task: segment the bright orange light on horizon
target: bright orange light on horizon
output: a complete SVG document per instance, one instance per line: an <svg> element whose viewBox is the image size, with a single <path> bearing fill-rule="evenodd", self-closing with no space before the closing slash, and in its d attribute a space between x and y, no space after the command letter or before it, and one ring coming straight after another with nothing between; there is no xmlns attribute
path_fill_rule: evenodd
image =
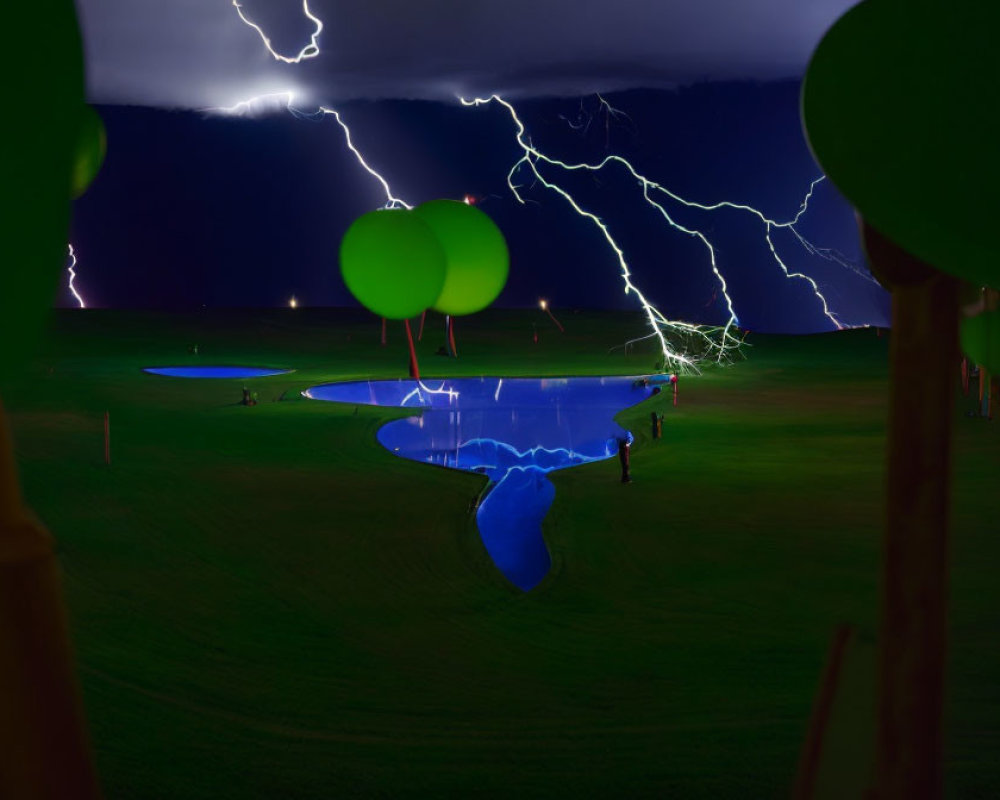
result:
<svg viewBox="0 0 1000 800"><path fill-rule="evenodd" d="M543 310L547 310L547 301L543 299L542 298L539 302L540 308Z"/></svg>
<svg viewBox="0 0 1000 800"><path fill-rule="evenodd" d="M294 295L293 295L289 301L289 307L293 308L297 308L298 302Z"/></svg>

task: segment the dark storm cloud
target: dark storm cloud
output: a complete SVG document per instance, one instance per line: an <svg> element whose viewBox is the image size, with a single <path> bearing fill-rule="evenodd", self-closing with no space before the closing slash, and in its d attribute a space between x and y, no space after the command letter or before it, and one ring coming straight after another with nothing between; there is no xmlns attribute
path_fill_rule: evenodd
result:
<svg viewBox="0 0 1000 800"><path fill-rule="evenodd" d="M664 87L701 80L744 78L765 80L799 76L819 36L854 0L474 0L310 0L309 9L323 21L319 57L296 64L283 64L270 57L258 33L242 22L229 0L77 0L87 51L89 95L92 102L199 108L231 104L250 95L296 88L303 100L334 102L357 98L421 97L449 99L455 96L501 92L511 96L574 95L633 87ZM314 28L298 0L243 0L244 13L266 31L278 53L295 56L308 42Z"/></svg>

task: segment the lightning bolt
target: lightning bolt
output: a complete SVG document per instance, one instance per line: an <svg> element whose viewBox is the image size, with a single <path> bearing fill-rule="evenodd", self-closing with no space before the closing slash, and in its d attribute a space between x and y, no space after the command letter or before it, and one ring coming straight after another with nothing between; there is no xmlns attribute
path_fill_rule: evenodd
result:
<svg viewBox="0 0 1000 800"><path fill-rule="evenodd" d="M445 380L438 389L433 389L424 384L421 380L417 381L418 386L406 395L400 402L400 407L406 406L410 399L414 398L418 401L416 405L425 406L430 404L421 394L421 389L428 394L438 394L447 396L449 400L449 405L455 402L460 395L458 391L446 386Z"/></svg>
<svg viewBox="0 0 1000 800"><path fill-rule="evenodd" d="M725 280L717 266L714 247L700 231L686 228L675 221L664 207L650 196L650 189L660 186L640 175L620 156L608 156L599 165L577 164L573 165L551 158L535 148L528 140L525 127L512 104L497 95L486 98L459 99L464 106L478 106L495 102L507 110L516 127L516 140L523 153L511 168L507 177L508 186L516 200L523 205L525 201L514 178L522 167L526 167L538 183L562 197L576 213L592 222L598 229L614 253L618 263L626 294L633 294L639 302L662 352L664 370L674 367L684 372L697 371L696 357L684 354L674 347L666 335L678 336L687 344L698 343L695 349L712 355L719 361L725 361L732 352L740 348L742 340L733 331L738 323ZM644 198L676 229L699 239L708 249L711 266L729 310L729 318L723 327L698 325L669 319L650 302L634 282L623 248L618 244L607 225L593 212L583 208L567 190L545 178L539 168L539 162L570 171L585 170L598 171L609 163L623 163L642 186Z"/></svg>
<svg viewBox="0 0 1000 800"><path fill-rule="evenodd" d="M86 308L85 302L75 287L74 283L76 276L75 267L77 263L77 259L74 248L72 244L68 244L68 256L69 262L67 269L69 275L68 288L78 302L80 308Z"/></svg>
<svg viewBox="0 0 1000 800"><path fill-rule="evenodd" d="M871 273L866 270L835 248L818 247L808 240L794 227L789 228L809 255L816 256L837 264L847 269L859 277L877 286L881 286Z"/></svg>
<svg viewBox="0 0 1000 800"><path fill-rule="evenodd" d="M425 457L426 463L438 463L458 470L485 473L490 477L491 485L495 487L513 473L531 471L544 474L569 467L591 462L605 460L613 456L616 451L609 442L605 442L603 453L595 455L589 455L564 447L551 448L540 445L522 450L507 442L490 437L474 437L459 443L454 450L432 452ZM472 456L490 457L481 450L490 448L494 450L493 457L499 460L505 459L516 463L495 463L470 461L460 465L462 451L472 450ZM631 433L626 431L629 444L634 440Z"/></svg>
<svg viewBox="0 0 1000 800"><path fill-rule="evenodd" d="M257 95L229 106L207 108L204 113L246 117L253 117L265 112L273 101L278 102L287 109L291 104L294 98L294 91L286 90Z"/></svg>
<svg viewBox="0 0 1000 800"><path fill-rule="evenodd" d="M527 467L546 473L569 466L561 463L557 466L546 466L533 463L535 458L540 454L555 456L565 454L566 460L581 463L606 459L613 454L609 445L605 444L605 452L599 456L590 456L576 452L571 448L549 448L539 445L521 451L512 444L488 437L475 437L458 444L458 450L479 445L492 445L499 451L504 451L520 462L526 461L531 462ZM498 469L499 465L479 464L466 469ZM523 465L516 465L506 468L510 470L527 468Z"/></svg>
<svg viewBox="0 0 1000 800"><path fill-rule="evenodd" d="M232 106L207 109L212 112L234 115L245 115L253 113L255 107L263 101L273 98L284 98L286 109L294 116L301 119L315 120L321 117L332 115L343 131L346 145L361 166L381 184L386 195L385 208L409 208L413 207L394 195L386 179L369 164L353 142L350 130L337 110L323 106L312 112L306 112L293 107L294 91L282 91L258 96L239 102ZM302 8L304 13L316 26L308 44L304 46L296 57L287 57L276 52L271 45L271 41L262 28L247 17L238 0L231 0L240 18L247 25L257 31L268 50L275 59L288 63L297 63L320 54L318 38L323 28L323 22L309 11L307 0L303 0Z"/></svg>
<svg viewBox="0 0 1000 800"><path fill-rule="evenodd" d="M825 316L839 329L843 326L831 310L816 281L803 273L791 271L779 253L772 238L774 229L789 229L807 251L843 263L832 251L816 248L795 229L795 225L806 211L814 188L825 176L821 176L812 182L798 212L792 220L781 222L748 205L726 201L713 204L704 204L688 200L641 174L625 158L611 154L596 164L580 163L572 164L547 156L531 144L524 125L512 104L495 94L486 98L459 99L463 106L477 106L495 103L506 109L515 125L515 137L522 154L508 172L507 181L510 191L520 204L526 202L514 178L523 167L529 170L536 182L562 197L577 214L587 219L596 226L615 255L627 295L633 295L638 301L653 333L626 343L626 349L636 341L654 337L658 341L663 357L662 368L665 372L672 368L682 372L698 371L697 362L709 356L722 363L741 350L743 343L738 327L739 323L725 278L718 268L715 248L702 231L684 226L674 219L659 198L664 197L689 208L712 212L726 207L754 214L764 225L764 235L773 258L786 277L806 281L821 304ZM706 249L710 267L728 311L728 319L723 326L700 325L669 319L650 302L635 283L623 249L614 238L608 226L597 214L585 208L562 186L545 178L540 169L540 164L568 172L581 171L596 173L612 165L622 166L641 188L643 200L657 211L674 230L698 239ZM412 208L393 193L386 179L369 164L353 142L350 130L337 110L324 106L313 112L305 112L293 107L293 92L277 94L286 98L285 108L297 118L313 120L332 115L343 131L346 144L362 168L379 182L386 196L385 208ZM290 58L276 53L264 31L244 14L238 0L232 0L241 20L258 32L272 56L290 64L319 55L318 37L324 25L308 9L307 0L303 0L303 13L317 25L310 41L297 56ZM606 127L613 118L629 118L598 94L599 110L606 114ZM249 113L259 97L217 111L234 114ZM685 348L677 348L672 340L679 340Z"/></svg>
<svg viewBox="0 0 1000 800"><path fill-rule="evenodd" d="M514 180L521 168L527 168L537 183L558 194L579 214L597 226L616 255L625 285L625 292L636 296L648 318L653 334L628 342L626 346L651 337L659 338L665 367L671 363L691 367L691 363L677 358L678 354L669 348L663 330L694 336L713 339L708 351L721 361L741 343L730 333L738 321L723 275L719 271L714 247L702 231L685 227L675 220L657 197L664 197L685 207L709 212L727 208L753 214L764 226L764 237L774 261L786 277L805 281L821 305L823 313L838 330L845 327L831 310L829 303L814 279L802 272L790 270L771 237L774 230L789 229L809 255L816 255L844 266L869 280L874 280L836 251L817 247L804 237L795 227L807 210L816 185L826 178L821 176L812 181L796 215L791 220L781 221L771 218L752 206L726 201L708 204L688 200L638 172L630 162L618 155L610 155L597 163L568 163L541 153L528 139L525 126L510 103L497 95L485 98L459 99L464 106L478 106L496 102L505 108L515 125L515 137L522 154L508 173L508 186L519 203L526 202ZM622 166L641 188L642 196L646 203L657 210L673 229L700 240L707 250L711 269L718 283L730 315L726 325L721 328L712 328L667 320L642 294L635 285L621 247L615 242L607 225L594 213L586 210L562 187L541 175L539 163L567 172L580 171L598 172L612 165ZM600 107L609 118L622 114L599 95Z"/></svg>
<svg viewBox="0 0 1000 800"><path fill-rule="evenodd" d="M605 142L607 148L612 120L627 120L629 128L634 129L634 123L629 115L611 105L601 94L597 93L598 106L596 114L605 114ZM561 114L558 115L560 119L564 120L571 129L586 136L596 115L586 109L584 99L580 98L579 108L574 121Z"/></svg>
<svg viewBox="0 0 1000 800"><path fill-rule="evenodd" d="M389 209L399 208L412 209L411 205L395 195L385 177L371 166L354 143L350 129L338 111L325 106L319 106L317 110L310 112L302 111L293 105L295 95L293 91L282 91L253 97L228 107L208 108L209 112L238 116L253 115L262 102L272 99L284 99L284 108L298 119L313 121L332 116L343 132L345 144L362 168L378 181L387 197L383 207ZM240 19L246 24L257 31L268 50L275 59L288 63L297 63L320 54L318 39L323 27L322 21L311 13L308 7L307 0L303 0L303 12L316 26L309 43L294 57L286 57L276 52L271 45L271 41L262 29L245 15L238 0L232 0ZM424 387L425 391L433 393L430 389Z"/></svg>
<svg viewBox="0 0 1000 800"><path fill-rule="evenodd" d="M822 175L812 181L794 218L785 222L770 219L757 209L748 205L724 201L713 204L703 204L687 200L659 184L640 175L629 162L618 156L610 156L597 165L580 164L570 165L553 160L548 161L568 170L582 169L598 171L612 162L622 164L643 187L644 196L649 188L662 193L679 204L704 211L716 211L723 208L728 208L747 212L757 217L765 226L765 237L774 260L788 278L797 278L808 282L822 306L824 315L840 330L844 327L830 310L827 300L820 291L817 283L810 277L800 272L791 272L778 253L771 237L771 229L787 229L791 231L809 254L825 258L848 268L876 284L876 280L834 250L816 247L794 227L808 210L809 202L817 185L827 177ZM601 107L605 111L607 122L614 116L627 116L598 95ZM647 202L656 205L647 195ZM713 256L713 269L715 264Z"/></svg>
<svg viewBox="0 0 1000 800"><path fill-rule="evenodd" d="M270 38L266 35L262 28L247 17L243 10L241 3L237 0L232 0L232 4L243 22L258 33L265 46L274 59L285 63L294 64L319 55L320 51L318 43L318 38L323 28L323 22L311 13L308 7L307 0L303 0L302 6L305 16L315 24L315 29L308 44L304 46L296 56L289 57L276 52L272 46Z"/></svg>
<svg viewBox="0 0 1000 800"><path fill-rule="evenodd" d="M295 107L293 103L295 95L294 91L282 91L255 96L230 106L216 107L205 109L206 113L234 116L253 116L271 101L283 99L284 109L298 119L316 121L331 115L343 131L346 146L362 168L378 181L387 197L383 208L400 208L411 209L412 206L394 194L386 178L370 165L353 141L350 129L337 110L322 105L313 111L305 111Z"/></svg>
<svg viewBox="0 0 1000 800"><path fill-rule="evenodd" d="M324 106L320 106L317 111L310 113L300 111L289 104L288 109L296 118L313 120L326 116L332 116L343 131L346 145L361 166L381 184L386 196L385 208L400 208L411 209L412 206L394 195L386 179L378 172L370 166L353 142L350 130L337 110Z"/></svg>

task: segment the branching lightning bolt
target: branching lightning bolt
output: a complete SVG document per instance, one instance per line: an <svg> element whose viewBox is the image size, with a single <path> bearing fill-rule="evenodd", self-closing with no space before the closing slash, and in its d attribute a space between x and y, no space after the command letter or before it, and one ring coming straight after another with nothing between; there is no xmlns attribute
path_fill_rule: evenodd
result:
<svg viewBox="0 0 1000 800"><path fill-rule="evenodd" d="M361 166L381 184L386 194L386 208L413 208L409 204L394 195L386 179L366 162L364 157L353 143L350 130L337 110L321 106L314 112L305 112L293 106L294 93L289 91L261 95L239 102L232 106L208 109L213 112L240 115L251 113L255 104L270 98L285 98L285 108L296 118L313 120L331 114L344 132L346 144ZM309 43L294 57L287 57L278 53L272 48L270 39L261 28L246 16L238 0L231 0L243 22L257 31L271 55L276 59L288 63L295 63L320 55L318 38L323 28L323 22L309 11L307 0L303 0L303 13L317 25Z"/></svg>
<svg viewBox="0 0 1000 800"><path fill-rule="evenodd" d="M804 273L790 270L778 251L772 237L773 229L789 229L809 255L817 255L852 269L856 274L865 274L835 251L816 247L794 227L806 212L815 187L825 176L813 180L794 218L784 222L773 219L749 205L727 201L710 204L699 203L684 198L657 182L639 173L630 162L618 155L609 155L597 163L568 163L542 153L528 139L525 126L511 103L496 95L485 98L459 99L464 106L478 106L496 102L507 110L516 128L515 138L522 154L508 173L508 186L518 203L526 202L514 178L523 167L529 169L535 182L561 196L576 212L596 225L616 255L627 294L633 294L639 301L654 333L641 339L654 337L659 340L664 358L664 370L671 364L691 368L693 362L671 349L664 332L681 333L690 341L690 337L700 338L705 352L722 362L742 341L733 334L733 328L739 324L724 277L718 269L715 248L703 232L680 224L656 198L662 196L688 208L711 211L727 208L751 213L764 224L764 237L775 262L786 276L807 282L820 304L824 315L839 329L844 327L830 308L816 281ZM667 320L645 297L634 282L622 249L615 241L607 225L594 213L583 208L563 187L545 178L539 168L540 163L566 172L581 171L598 172L612 165L620 165L636 181L647 204L656 209L673 229L700 240L708 252L710 266L730 314L724 327L712 327ZM600 107L609 117L623 114L599 96Z"/></svg>
<svg viewBox="0 0 1000 800"><path fill-rule="evenodd" d="M507 109L516 127L516 140L523 153L508 173L507 184L517 201L525 202L514 177L522 166L527 167L538 183L561 196L578 214L589 220L598 228L617 258L626 293L634 295L638 300L662 351L664 371L672 366L685 371L697 370L695 358L677 351L667 337L667 332L680 335L686 340L699 339L703 351L713 354L717 360L725 360L729 353L739 348L741 340L732 332L738 321L728 294L725 279L717 269L714 248L701 232L688 229L675 222L664 207L649 196L649 189L658 185L640 175L623 159L617 156L609 156L597 166L583 164L571 165L549 157L537 150L527 139L525 126L510 103L496 95L487 98L459 99L464 106L476 106L495 102ZM588 169L594 171L613 161L621 161L642 185L644 198L656 208L673 227L687 234L698 237L708 249L714 274L719 282L730 312L729 318L724 326L702 326L668 319L650 302L632 280L632 276L624 251L614 238L606 224L594 213L583 208L571 194L559 185L546 179L538 168L539 161L566 170Z"/></svg>
<svg viewBox="0 0 1000 800"><path fill-rule="evenodd" d="M320 52L318 38L323 28L323 22L311 13L308 7L307 0L303 0L302 6L304 14L316 26L308 44L302 48L296 56L290 57L280 54L273 49L270 38L266 35L262 28L248 18L244 12L240 0L232 0L232 4L243 22L257 32L271 55L277 60L286 63L299 63L304 60L318 56Z"/></svg>
<svg viewBox="0 0 1000 800"><path fill-rule="evenodd" d="M206 108L207 113L221 114L235 116L253 116L261 106L272 99L282 101L285 108L289 107L294 97L294 91L279 91L257 95L229 106Z"/></svg>
<svg viewBox="0 0 1000 800"><path fill-rule="evenodd" d="M497 451L504 451L520 463L507 466L497 464L473 464L462 468L473 472L480 469L493 470L506 469L505 474L495 482L499 483L509 472L533 470L544 474L570 466L605 459L613 455L609 445L605 445L605 452L600 456L589 456L564 447L550 448L540 445L521 451L512 444L490 437L475 437L460 443L457 450L491 444ZM559 462L552 466L535 463L535 459L541 454L551 456L565 455L565 460L572 463Z"/></svg>
<svg viewBox="0 0 1000 800"><path fill-rule="evenodd" d="M611 105L600 93L596 94L598 102L597 113L604 112L605 122L605 140L607 145L610 134L611 120L627 120L629 127L634 128L633 122L629 115ZM575 122L560 113L559 118L563 119L572 130L586 134L589 130L595 116L585 108L584 99L581 98Z"/></svg>
<svg viewBox="0 0 1000 800"><path fill-rule="evenodd" d="M421 389L428 394L438 394L447 396L450 404L454 403L460 396L459 392L447 386L446 382L442 381L441 386L436 389L432 389L418 379L417 384L419 385L406 395L400 402L400 407L406 406L410 399L415 397L418 402L417 405L428 405L430 401L426 401L421 394Z"/></svg>
<svg viewBox="0 0 1000 800"><path fill-rule="evenodd" d="M355 157L359 164L381 184L386 195L385 208L404 208L409 209L413 206L394 195L387 181L382 175L369 165L361 153L353 143L350 130L338 111L321 105L316 112L306 113L294 108L289 102L288 110L297 118L310 119L316 119L322 116L332 115L344 133L346 145Z"/></svg>
<svg viewBox="0 0 1000 800"><path fill-rule="evenodd" d="M653 332L626 344L654 337L659 343L663 357L662 370L698 371L697 361L710 357L721 363L740 350L742 343L738 320L725 278L718 268L715 248L702 231L684 226L674 219L659 198L664 197L689 208L707 211L729 208L753 214L763 223L765 240L776 263L787 277L806 281L821 304L825 315L838 329L843 327L832 311L815 280L801 272L792 272L780 255L772 238L774 229L789 229L807 252L847 266L844 259L834 251L817 248L794 227L806 210L816 184L823 180L823 175L812 182L798 212L792 220L780 223L748 205L726 201L713 204L703 204L688 200L641 174L625 158L611 154L596 164L580 163L572 164L547 156L532 145L523 124L512 104L496 95L485 98L459 99L465 107L497 103L507 110L516 128L515 139L523 154L508 171L507 186L520 204L526 202L514 178L522 168L528 169L536 182L562 197L576 213L592 222L599 230L616 256L627 296L632 294L639 302ZM607 224L594 212L586 209L564 188L542 174L539 164L569 172L582 170L596 173L611 165L621 165L639 185L645 202L657 211L673 229L699 240L706 249L710 265L729 314L727 321L721 326L700 325L669 319L650 302L635 283L623 249L614 238ZM385 208L412 208L393 193L386 179L369 164L353 142L350 130L337 110L323 106L310 113L293 107L293 92L270 96L284 96L286 109L298 118L312 120L332 115L344 133L346 144L362 168L379 182L386 196ZM309 11L307 0L303 0L303 13L317 25L309 43L293 58L275 52L266 34L243 13L239 0L232 0L241 20L258 32L272 56L290 64L319 55L318 37L324 25ZM612 117L629 119L598 94L599 111L603 111L609 124ZM248 113L259 97L217 111L234 114ZM688 351L684 353L671 341L679 339Z"/></svg>
<svg viewBox="0 0 1000 800"><path fill-rule="evenodd" d="M77 259L74 248L72 244L68 244L68 256L69 262L67 269L69 275L68 288L78 302L80 308L86 308L85 302L75 287L74 283L76 276L75 267L77 263Z"/></svg>
<svg viewBox="0 0 1000 800"><path fill-rule="evenodd" d="M208 108L206 112L236 116L251 115L261 105L270 100L282 100L285 109L296 118L312 121L316 121L327 116L332 116L343 131L346 146L355 157L361 167L377 180L382 187L386 197L385 208L412 208L412 206L394 194L387 180L367 162L363 155L353 142L350 129L336 109L320 106L314 111L303 111L293 105L295 95L293 91L282 91L255 96L230 106Z"/></svg>
<svg viewBox="0 0 1000 800"><path fill-rule="evenodd" d="M322 105L315 112L305 112L293 106L294 92L286 91L257 96L237 103L232 106L207 109L211 112L232 115L244 115L253 113L255 105L264 100L275 98L283 99L285 109L298 119L316 120L332 115L344 133L346 146L355 157L361 167L376 179L381 185L386 196L385 208L413 208L410 204L395 196L386 179L368 163L358 148L354 145L350 129L337 110ZM309 11L307 0L303 0L303 12L316 26L309 43L294 57L287 57L278 53L272 48L270 39L259 26L252 22L244 13L238 0L231 0L243 22L257 31L268 50L275 59L288 63L295 63L320 55L318 38L323 28L323 22ZM426 391L433 391L424 386Z"/></svg>

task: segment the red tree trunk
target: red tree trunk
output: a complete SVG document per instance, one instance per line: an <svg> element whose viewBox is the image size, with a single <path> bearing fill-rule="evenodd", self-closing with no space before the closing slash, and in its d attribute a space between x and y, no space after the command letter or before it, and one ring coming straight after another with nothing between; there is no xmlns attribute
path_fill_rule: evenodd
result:
<svg viewBox="0 0 1000 800"><path fill-rule="evenodd" d="M454 358L457 358L457 350L455 342L454 329L454 319L452 315L447 316L447 331L449 355Z"/></svg>
<svg viewBox="0 0 1000 800"><path fill-rule="evenodd" d="M410 325L408 319L404 320L409 350L410 359L409 368L409 373L410 377L419 380L420 379L419 368L416 354Z"/></svg>

